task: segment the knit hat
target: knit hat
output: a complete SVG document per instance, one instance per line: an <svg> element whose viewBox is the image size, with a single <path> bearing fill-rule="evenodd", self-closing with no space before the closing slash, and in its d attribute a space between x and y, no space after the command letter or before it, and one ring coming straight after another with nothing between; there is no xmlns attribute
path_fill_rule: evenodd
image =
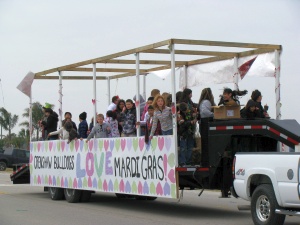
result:
<svg viewBox="0 0 300 225"><path fill-rule="evenodd" d="M52 105L51 104L46 102L45 105L46 106L43 106L44 109L49 108L51 108Z"/></svg>
<svg viewBox="0 0 300 225"><path fill-rule="evenodd" d="M85 120L86 120L87 114L86 112L82 112L79 116L80 119Z"/></svg>

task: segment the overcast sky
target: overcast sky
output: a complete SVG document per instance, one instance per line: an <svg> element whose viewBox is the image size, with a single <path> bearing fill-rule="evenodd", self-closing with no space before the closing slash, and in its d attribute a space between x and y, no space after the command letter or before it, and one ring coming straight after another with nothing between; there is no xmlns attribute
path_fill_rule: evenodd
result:
<svg viewBox="0 0 300 225"><path fill-rule="evenodd" d="M236 0L219 1L215 0L153 0L149 1L137 0L91 0L81 1L53 0L49 1L31 0L0 0L0 72L1 84L0 89L0 107L4 107L10 112L20 116L19 122L25 121L21 115L29 103L28 97L15 88L29 71L36 72L76 62L94 58L172 38L255 43L270 44L279 44L283 46L283 51L281 55L281 85L282 119L295 119L300 122L299 92L300 78L299 54L300 48L300 0L254 0L250 1ZM93 111L92 101L93 95L91 81L69 81L63 83L63 112L72 111L74 121L78 123L78 114L86 110L89 121ZM274 78L245 78L240 84L240 89L247 89L250 93L257 88L263 93L263 104L267 103L270 107L271 117L275 118L275 107ZM58 112L58 81L47 81L35 80L33 84L33 101L38 101L43 104L47 102L54 104ZM123 99L132 98L135 93L135 81L131 77L111 82L111 95L117 94ZM98 112L104 113L107 106L107 86L106 82L97 81ZM171 92L169 79L163 80L157 79L158 82L149 81L146 92L148 97L152 88L157 87L163 92ZM193 87L193 101L198 102L199 94L204 87ZM216 102L223 86L227 86L233 88L232 84L213 87ZM240 101L245 104L249 98L249 94ZM13 131L17 133L20 127L16 127Z"/></svg>

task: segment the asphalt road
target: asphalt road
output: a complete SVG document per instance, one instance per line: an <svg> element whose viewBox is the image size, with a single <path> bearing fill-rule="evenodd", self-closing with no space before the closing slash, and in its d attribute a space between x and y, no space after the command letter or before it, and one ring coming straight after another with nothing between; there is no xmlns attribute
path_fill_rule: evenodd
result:
<svg viewBox="0 0 300 225"><path fill-rule="evenodd" d="M191 225L195 224L212 225L253 225L252 221L250 211L238 211L237 205L249 205L249 203L240 199L230 198L219 198L219 192L211 191L205 191L200 198L198 196L199 191L184 191L183 197L180 201L161 198L154 201L146 201L131 199L117 199L114 194L102 193L98 192L92 195L90 203L69 203L65 201L55 201L51 200L47 192L43 192L42 187L32 187L29 185L13 185L9 178L9 172L0 172L0 225L84 225L109 224L116 225L120 224L125 225L172 224L187 224ZM300 225L300 217L287 217L285 225Z"/></svg>

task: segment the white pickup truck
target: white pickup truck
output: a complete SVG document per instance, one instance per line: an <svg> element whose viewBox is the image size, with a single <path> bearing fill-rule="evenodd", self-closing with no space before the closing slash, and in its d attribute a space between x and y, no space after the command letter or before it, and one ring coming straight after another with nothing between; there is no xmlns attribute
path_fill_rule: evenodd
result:
<svg viewBox="0 0 300 225"><path fill-rule="evenodd" d="M239 197L248 201L251 201L251 211L254 224L259 225L284 225L285 215L300 216L300 152L280 152L266 153L260 152L250 153L246 153L236 153L233 166L233 173L234 179L232 193L234 197Z"/></svg>

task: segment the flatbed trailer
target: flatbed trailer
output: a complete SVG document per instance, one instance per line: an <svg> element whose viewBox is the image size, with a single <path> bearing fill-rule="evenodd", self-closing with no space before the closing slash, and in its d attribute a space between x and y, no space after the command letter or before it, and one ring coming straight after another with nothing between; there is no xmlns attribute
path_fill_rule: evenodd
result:
<svg viewBox="0 0 300 225"><path fill-rule="evenodd" d="M280 45L206 41L199 40L171 39L161 42L93 59L67 65L35 73L29 72L24 80L33 79L59 79L59 85L60 119L62 119L62 80L93 80L94 93L93 98L95 113L97 112L96 87L96 80L106 80L109 88L110 80L131 76L136 76L136 102L139 103L140 85L139 77L156 71L170 69L164 73L171 73L171 82L172 96L176 95L175 67L181 67L183 74L182 85L188 87L190 75L187 68L207 63L215 63L226 60L231 60L234 74L229 74L230 80L237 88L238 76L238 61L241 57L243 64L250 56L259 62L259 56L266 54L275 54L275 64L274 71L276 80L275 84L276 100L276 120L268 119L247 120L243 119L213 120L201 125L205 127L207 134L203 135L201 139L206 139L208 144L201 149L200 163L184 167L178 167L177 124L177 114L174 99L172 99L173 135L154 137L149 144L145 143L144 137L139 136L140 128L137 129L138 137L97 139L93 139L87 143L83 140L75 140L68 144L66 140L35 142L30 142L30 164L23 167L10 177L14 183L29 183L34 186L43 186L48 187L51 198L55 200L65 197L70 202L87 201L93 191L98 191L114 193L119 197L134 196L139 199L155 199L156 197L179 198L179 190L199 189L201 194L204 189L217 189L221 191L223 197L228 197L230 193L229 189L232 185L232 169L234 154L241 151L279 151L279 142L284 144L298 151L300 142L299 125L295 120L280 120L280 112L279 53L281 49ZM251 50L245 51L225 52L190 50L191 48L175 50L175 46L210 46L246 48ZM94 76L72 76L62 75L62 71L92 72ZM193 56L197 59L188 59L181 61L175 61L175 54ZM140 54L154 54L154 58L143 60L138 59ZM170 55L170 60L157 60L157 55ZM108 68L108 64L119 65L125 65L130 68ZM106 72L105 76L97 76L97 72ZM48 76L53 72L58 72L58 76ZM134 54L135 60L125 58ZM137 106L137 119L141 116ZM107 97L110 99L110 90ZM100 67L105 64L105 68ZM88 65L93 67L83 67Z"/></svg>
<svg viewBox="0 0 300 225"><path fill-rule="evenodd" d="M102 191L116 193L118 197L126 195L134 195L139 198L143 196L154 197L170 197L177 198L178 190L211 189L221 190L222 198L230 195L229 191L233 181L232 174L233 159L236 152L277 152L278 142L283 143L293 149L298 148L300 141L300 125L294 120L276 120L264 119L250 120L238 119L236 120L213 121L208 123L208 137L209 149L202 149L200 165L181 167L175 167L175 153L170 149L175 147L168 143L172 140L172 136L160 137L155 137L157 144L154 150L150 144L145 150L146 152L141 151L143 137L137 138L95 139L92 145L79 140L68 146L65 141L49 141L32 143L30 166L26 164L20 167L11 177L14 184L23 183L30 183L36 186L58 186L63 189L76 189L92 191ZM126 148L132 139L128 156L131 151L136 153L134 157L126 157ZM101 181L95 178L96 170L98 174L102 173L100 177L105 177L105 173L113 175ZM76 176L71 178L64 175L71 172L68 170L76 170ZM112 146L111 142L120 142L119 151ZM111 167L106 165L108 159L111 163ZM37 172L49 169L48 173ZM126 176L132 178L125 183ZM90 169L90 177L85 173ZM100 161L104 166L100 168ZM120 146L126 141L126 145ZM157 183L152 182L157 179Z"/></svg>

